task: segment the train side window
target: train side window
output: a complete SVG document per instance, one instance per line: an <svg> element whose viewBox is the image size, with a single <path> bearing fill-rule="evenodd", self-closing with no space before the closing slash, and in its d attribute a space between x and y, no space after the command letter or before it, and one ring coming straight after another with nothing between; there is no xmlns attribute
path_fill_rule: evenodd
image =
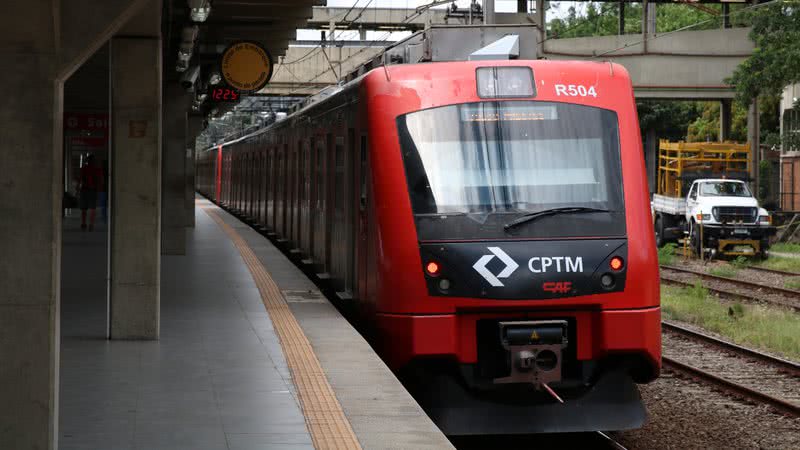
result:
<svg viewBox="0 0 800 450"><path fill-rule="evenodd" d="M367 137L362 134L360 141L360 211L365 211L367 204Z"/></svg>

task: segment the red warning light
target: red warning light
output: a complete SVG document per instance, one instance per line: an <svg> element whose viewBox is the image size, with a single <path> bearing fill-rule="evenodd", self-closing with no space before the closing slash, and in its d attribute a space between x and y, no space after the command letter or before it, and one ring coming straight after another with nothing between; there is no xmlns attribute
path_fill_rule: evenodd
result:
<svg viewBox="0 0 800 450"><path fill-rule="evenodd" d="M611 259L609 264L610 264L611 269L615 271L618 271L622 269L624 264L623 259L617 256L616 256Z"/></svg>
<svg viewBox="0 0 800 450"><path fill-rule="evenodd" d="M432 261L426 264L426 270L430 276L437 276L440 272L440 267L438 263Z"/></svg>

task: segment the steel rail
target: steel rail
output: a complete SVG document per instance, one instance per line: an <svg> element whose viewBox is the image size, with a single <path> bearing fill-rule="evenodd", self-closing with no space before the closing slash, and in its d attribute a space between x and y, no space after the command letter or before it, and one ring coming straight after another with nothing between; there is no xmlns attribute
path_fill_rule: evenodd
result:
<svg viewBox="0 0 800 450"><path fill-rule="evenodd" d="M732 291L722 289L703 286L707 291L722 297L745 301L751 303L767 303L783 307L789 308L796 312L800 313L800 304L795 304L791 303L765 299L747 295ZM694 287L693 283L666 277L662 273L661 278L662 283L686 287Z"/></svg>
<svg viewBox="0 0 800 450"><path fill-rule="evenodd" d="M787 276L795 276L800 277L800 273L780 270L767 268L752 265L748 265L744 268L763 272L770 273Z"/></svg>
<svg viewBox="0 0 800 450"><path fill-rule="evenodd" d="M740 396L745 397L758 402L767 404L783 413L791 415L795 417L800 417L800 407L784 400L755 390L715 375L698 368L688 365L667 357L662 357L662 363L675 371L684 373L693 378L701 380L721 387Z"/></svg>
<svg viewBox="0 0 800 450"><path fill-rule="evenodd" d="M781 358L756 350L739 345L680 325L669 321L662 320L662 328L690 338L696 340L754 359L776 366L794 376L800 376L800 363Z"/></svg>
<svg viewBox="0 0 800 450"><path fill-rule="evenodd" d="M661 265L661 268L677 272L695 275L704 279L715 280L732 284L734 284L753 289L761 289L782 295L796 298L800 298L800 291L784 288L766 285L732 278L713 275L688 269L665 265Z"/></svg>
<svg viewBox="0 0 800 450"><path fill-rule="evenodd" d="M627 450L627 448L625 447L609 435L606 433L601 431L597 431L596 434L600 436L604 440L613 448L616 450Z"/></svg>

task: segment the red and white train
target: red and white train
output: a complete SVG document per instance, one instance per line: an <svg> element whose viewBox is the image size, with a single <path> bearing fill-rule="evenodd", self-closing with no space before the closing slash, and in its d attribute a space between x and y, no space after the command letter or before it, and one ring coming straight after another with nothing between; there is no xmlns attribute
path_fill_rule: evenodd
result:
<svg viewBox="0 0 800 450"><path fill-rule="evenodd" d="M631 81L625 69L612 63L508 60L405 64L377 68L346 84L339 92L304 108L258 132L198 154L198 191L274 233L298 259L312 266L342 298L357 309L362 329L390 367L421 392L418 399L440 427L448 434L549 432L631 428L641 425L645 415L635 384L650 381L659 375L661 354L659 281L643 154Z"/></svg>

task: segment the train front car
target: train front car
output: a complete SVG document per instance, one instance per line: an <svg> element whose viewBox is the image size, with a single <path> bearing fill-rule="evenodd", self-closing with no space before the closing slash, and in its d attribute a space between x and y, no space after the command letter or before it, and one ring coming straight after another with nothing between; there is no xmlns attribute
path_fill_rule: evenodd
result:
<svg viewBox="0 0 800 450"><path fill-rule="evenodd" d="M366 291L374 309L382 354L416 392L422 405L446 433L454 435L630 429L641 426L646 415L635 384L654 380L660 372L660 312L657 258L652 235L645 168L631 81L624 67L606 63L531 61L479 61L391 66L366 75L362 91L368 111L377 244L374 288Z"/></svg>

